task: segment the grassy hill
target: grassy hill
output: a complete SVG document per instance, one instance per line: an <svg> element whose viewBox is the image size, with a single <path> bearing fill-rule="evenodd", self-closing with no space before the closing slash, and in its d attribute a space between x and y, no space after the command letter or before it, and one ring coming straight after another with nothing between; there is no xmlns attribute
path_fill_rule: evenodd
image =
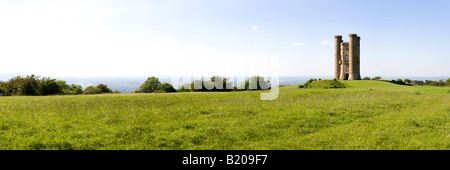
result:
<svg viewBox="0 0 450 170"><path fill-rule="evenodd" d="M260 92L215 92L159 94L113 94L66 96L0 97L0 149L450 149L450 88L421 86L404 86L382 81L345 81L347 88L337 89L310 88L300 89L296 86L288 86L280 88L280 97L273 101L260 101Z"/></svg>

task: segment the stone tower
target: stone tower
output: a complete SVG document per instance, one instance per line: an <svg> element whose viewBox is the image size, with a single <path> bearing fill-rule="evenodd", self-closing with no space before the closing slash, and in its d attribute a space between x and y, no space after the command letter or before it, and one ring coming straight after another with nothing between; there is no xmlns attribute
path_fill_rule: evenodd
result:
<svg viewBox="0 0 450 170"><path fill-rule="evenodd" d="M335 72L334 78L342 80L361 80L360 71L360 37L355 34L349 34L349 42L343 42L341 35L335 35Z"/></svg>

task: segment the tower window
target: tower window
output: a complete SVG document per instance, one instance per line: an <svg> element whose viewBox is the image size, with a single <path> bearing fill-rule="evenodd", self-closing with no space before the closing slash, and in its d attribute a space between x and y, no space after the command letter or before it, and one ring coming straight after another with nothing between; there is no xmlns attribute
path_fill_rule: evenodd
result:
<svg viewBox="0 0 450 170"><path fill-rule="evenodd" d="M346 66L346 71L349 71L349 66Z"/></svg>
<svg viewBox="0 0 450 170"><path fill-rule="evenodd" d="M348 54L345 58L345 61L348 62L349 62L349 58Z"/></svg>

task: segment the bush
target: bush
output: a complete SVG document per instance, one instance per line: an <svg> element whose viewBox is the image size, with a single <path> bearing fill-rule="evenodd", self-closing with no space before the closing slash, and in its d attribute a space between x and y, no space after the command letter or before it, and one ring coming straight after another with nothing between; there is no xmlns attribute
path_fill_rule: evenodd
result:
<svg viewBox="0 0 450 170"><path fill-rule="evenodd" d="M71 85L67 88L68 93L69 91L70 93L71 94L81 94L83 93L83 89L81 85L77 85L73 84Z"/></svg>
<svg viewBox="0 0 450 170"><path fill-rule="evenodd" d="M427 85L432 86L439 86L439 83L436 81L431 81L427 83L429 84Z"/></svg>
<svg viewBox="0 0 450 170"><path fill-rule="evenodd" d="M445 82L442 80L441 80L437 83L439 83L439 86L445 86Z"/></svg>
<svg viewBox="0 0 450 170"><path fill-rule="evenodd" d="M315 80L311 78L311 79L308 80L305 84L301 85L299 85L299 88L308 88L310 84L314 81L315 81Z"/></svg>
<svg viewBox="0 0 450 170"><path fill-rule="evenodd" d="M345 84L342 82L336 79L330 80L323 80L315 82L314 83L314 79L310 79L304 84L299 85L298 87L301 88L323 88L327 89L332 88L346 88Z"/></svg>
<svg viewBox="0 0 450 170"><path fill-rule="evenodd" d="M411 84L411 80L409 79L404 79L404 83Z"/></svg>
<svg viewBox="0 0 450 170"><path fill-rule="evenodd" d="M82 89L81 85L77 85L73 84L69 85L65 82L67 81L59 80L57 81L56 82L60 89L60 93L58 94L67 95L71 95L82 94L83 92L83 87Z"/></svg>
<svg viewBox="0 0 450 170"><path fill-rule="evenodd" d="M380 76L376 76L371 80L378 80L383 78Z"/></svg>
<svg viewBox="0 0 450 170"><path fill-rule="evenodd" d="M96 87L92 86L87 86L83 93L84 94L102 94L102 90Z"/></svg>
<svg viewBox="0 0 450 170"><path fill-rule="evenodd" d="M371 78L366 76L366 77L363 78L363 80L371 80Z"/></svg>
<svg viewBox="0 0 450 170"><path fill-rule="evenodd" d="M343 83L340 81L336 79L334 79L332 83L329 84L328 88L346 88L344 83Z"/></svg>
<svg viewBox="0 0 450 170"><path fill-rule="evenodd" d="M157 89L158 91L171 92L176 92L176 91L171 84L167 83L162 83Z"/></svg>

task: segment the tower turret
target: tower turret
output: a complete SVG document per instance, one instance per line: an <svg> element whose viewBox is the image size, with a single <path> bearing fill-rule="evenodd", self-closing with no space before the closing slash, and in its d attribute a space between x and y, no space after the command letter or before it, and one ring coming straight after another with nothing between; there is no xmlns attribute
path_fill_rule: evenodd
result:
<svg viewBox="0 0 450 170"><path fill-rule="evenodd" d="M334 78L336 79L340 79L341 71L341 63L342 65L341 56L341 48L342 36L340 35L335 35L335 67L335 73Z"/></svg>
<svg viewBox="0 0 450 170"><path fill-rule="evenodd" d="M356 71L357 65L357 55L358 39L357 34L349 34L349 75L348 80L357 80L359 76L357 74L357 69Z"/></svg>

